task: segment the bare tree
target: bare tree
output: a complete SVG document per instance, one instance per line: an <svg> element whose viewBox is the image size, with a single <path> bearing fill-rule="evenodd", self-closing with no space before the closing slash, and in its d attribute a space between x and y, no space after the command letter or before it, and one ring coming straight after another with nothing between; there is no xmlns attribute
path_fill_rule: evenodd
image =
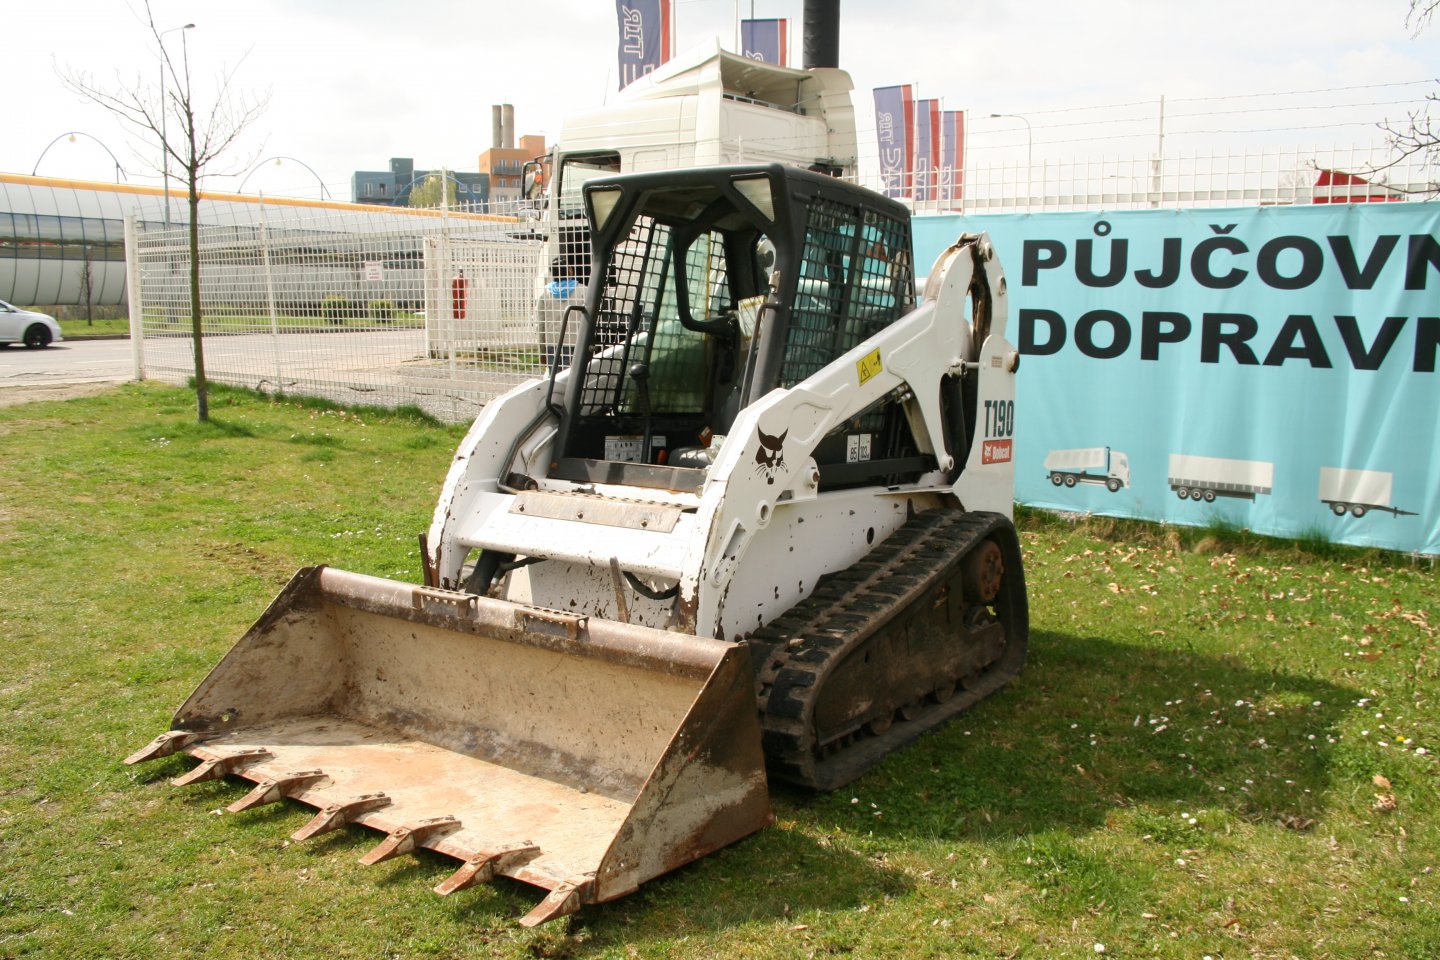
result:
<svg viewBox="0 0 1440 960"><path fill-rule="evenodd" d="M205 375L198 233L199 182L210 166L232 147L245 128L258 118L268 104L268 94L257 99L232 91L233 69L221 73L214 101L207 109L198 109L193 96L187 46L182 32L182 57L178 66L165 47L148 1L144 3L143 21L159 51L162 73L170 80L159 92L137 76L132 85L117 84L113 89L97 84L89 75L71 70L60 71L61 80L68 88L111 112L137 131L147 142L156 143L179 167L188 190L189 287L198 421L208 421L208 388ZM182 134L175 138L167 136L167 116L176 120Z"/></svg>
<svg viewBox="0 0 1440 960"><path fill-rule="evenodd" d="M1440 131L1430 113L1433 105L1440 104L1440 95L1431 92L1426 98L1426 107L1409 111L1406 121L1402 124L1381 123L1381 128L1385 133L1390 147L1398 154L1384 167L1394 167L1411 157L1417 156L1430 166L1440 165ZM1432 176L1425 192L1432 196L1440 189L1440 184Z"/></svg>
<svg viewBox="0 0 1440 960"><path fill-rule="evenodd" d="M1405 122L1394 124L1388 122L1380 124L1391 147L1398 155L1381 169L1394 167L1408 158L1418 157L1432 168L1440 165L1440 127L1431 115L1431 109L1440 102L1440 94L1431 92L1426 98L1426 107L1409 112ZM1440 0L1410 0L1406 22L1414 34L1418 34L1427 27L1440 4ZM1432 176L1425 192L1431 197L1440 192L1440 183Z"/></svg>
<svg viewBox="0 0 1440 960"><path fill-rule="evenodd" d="M1438 7L1440 9L1440 0L1411 0L1410 7L1407 17L1407 24L1412 30L1414 34L1418 34L1429 22Z"/></svg>
<svg viewBox="0 0 1440 960"><path fill-rule="evenodd" d="M84 302L87 325L93 326L93 271L89 245L83 247L84 257L82 265L80 279L80 293Z"/></svg>

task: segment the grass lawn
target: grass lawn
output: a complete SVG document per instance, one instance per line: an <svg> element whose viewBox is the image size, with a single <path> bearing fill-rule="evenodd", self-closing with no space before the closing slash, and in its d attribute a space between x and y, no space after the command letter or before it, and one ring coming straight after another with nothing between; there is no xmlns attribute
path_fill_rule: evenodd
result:
<svg viewBox="0 0 1440 960"><path fill-rule="evenodd" d="M321 317L281 315L276 318L276 325L283 331L304 331L346 329L416 329L424 327L424 321L410 313L400 313L393 317L381 320L364 317L354 317L332 320ZM84 319L68 319L58 321L65 339L78 339L90 336L107 335L129 335L130 325L129 318L99 319L88 322ZM206 331L213 333L241 330L248 332L269 332L270 318L253 316L229 316L221 314L206 314ZM175 320L170 329L188 331L190 321L187 314ZM147 317L147 323L153 329L167 329L160 317Z"/></svg>
<svg viewBox="0 0 1440 960"><path fill-rule="evenodd" d="M127 317L107 319L97 319L87 322L84 318L58 320L64 338L68 340L101 335L129 335L129 321Z"/></svg>
<svg viewBox="0 0 1440 960"><path fill-rule="evenodd" d="M178 756L131 769L119 760L168 726L170 715L299 566L315 563L418 582L417 546L462 430L390 413L337 411L216 389L210 425L195 425L191 393L142 383L84 399L0 407L0 638L0 957L436 957L913 957L1420 958L1440 957L1440 657L1434 568L1402 557L1315 545L1306 550L1229 532L1021 515L1032 619L1031 660L1011 687L833 795L776 789L777 826L617 900L531 932L513 924L542 892L508 880L441 899L430 891L456 864L429 853L366 868L355 863L378 835L353 827L301 845L287 839L313 812L292 802L218 816L249 784L235 779L176 789L168 781L194 763Z"/></svg>

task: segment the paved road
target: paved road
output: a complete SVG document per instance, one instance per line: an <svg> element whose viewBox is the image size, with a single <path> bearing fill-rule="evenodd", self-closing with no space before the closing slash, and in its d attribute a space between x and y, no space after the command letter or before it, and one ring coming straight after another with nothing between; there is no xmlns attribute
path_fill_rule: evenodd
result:
<svg viewBox="0 0 1440 960"><path fill-rule="evenodd" d="M265 371L273 368L277 354L288 376L335 376L351 371L390 367L418 357L424 352L424 331L393 331L290 335L274 338L267 335L213 336L206 339L207 367L219 372L254 369ZM36 351L17 346L0 349L0 387L70 383L115 382L133 379L132 349L129 339L95 339L75 338ZM192 365L189 337L146 338L146 362L152 376L181 371L188 375Z"/></svg>
<svg viewBox="0 0 1440 960"><path fill-rule="evenodd" d="M383 405L415 404L435 416L454 422L469 422L487 400L539 371L508 366L475 355L428 359L423 329L323 333L211 335L205 340L206 366L212 380L261 389L310 394L341 402ZM131 341L74 339L40 350L0 349L0 393L9 388L58 389L64 386L121 382L134 378ZM194 369L189 336L154 336L146 338L144 363L147 379L184 384Z"/></svg>
<svg viewBox="0 0 1440 960"><path fill-rule="evenodd" d="M0 387L113 382L131 379L133 367L130 341L126 339L104 340L73 339L64 341L42 350L32 350L17 346L0 349Z"/></svg>

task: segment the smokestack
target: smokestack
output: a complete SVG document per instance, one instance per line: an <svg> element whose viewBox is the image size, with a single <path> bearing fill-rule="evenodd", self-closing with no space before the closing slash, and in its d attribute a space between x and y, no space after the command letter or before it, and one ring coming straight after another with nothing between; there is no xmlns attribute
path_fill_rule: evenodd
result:
<svg viewBox="0 0 1440 960"><path fill-rule="evenodd" d="M497 104L492 106L492 148L497 149L502 148L504 135L503 129L502 106Z"/></svg>
<svg viewBox="0 0 1440 960"><path fill-rule="evenodd" d="M803 66L807 69L822 67L838 67L839 41L839 0L804 0L803 13Z"/></svg>
<svg viewBox="0 0 1440 960"><path fill-rule="evenodd" d="M513 149L515 145L514 114L514 107L510 104L503 104L501 108L503 145L504 149Z"/></svg>

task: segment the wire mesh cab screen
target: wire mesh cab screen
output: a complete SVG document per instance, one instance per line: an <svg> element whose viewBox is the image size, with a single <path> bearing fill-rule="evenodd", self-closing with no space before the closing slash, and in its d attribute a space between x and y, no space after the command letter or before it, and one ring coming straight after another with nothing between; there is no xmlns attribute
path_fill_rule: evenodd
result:
<svg viewBox="0 0 1440 960"><path fill-rule="evenodd" d="M819 194L808 199L796 282L778 380L781 387L794 387L915 308L908 223L876 209ZM820 472L821 491L874 484L890 485L911 482L934 467L934 457L920 454L903 407L909 398L903 391L887 396L822 439L812 453Z"/></svg>
<svg viewBox="0 0 1440 960"><path fill-rule="evenodd" d="M589 325L583 349L577 353L567 389L558 458L550 473L558 479L691 489L701 484L714 437L724 437L741 407L777 387L796 386L914 308L907 212L895 204L818 174L772 165L628 175L593 183L586 189L597 241L587 305ZM909 454L909 444L891 403L867 416L862 425L889 460Z"/></svg>
<svg viewBox="0 0 1440 960"><path fill-rule="evenodd" d="M686 328L679 319L675 272L671 267L672 228L641 215L625 241L615 249L596 316L593 352L581 398L582 413L630 416L703 413L706 375L706 334ZM687 294L695 316L708 321L722 314L727 298L722 239L712 231L693 242L685 255ZM644 388L634 375L636 364L644 366Z"/></svg>
<svg viewBox="0 0 1440 960"><path fill-rule="evenodd" d="M709 228L679 219L641 213L607 252L599 298L593 309L593 328L566 453L553 475L569 479L693 488L703 480L699 456L714 433L722 432L727 401L739 386L742 338L728 265L734 257L755 257L759 234L752 223L730 220Z"/></svg>
<svg viewBox="0 0 1440 960"><path fill-rule="evenodd" d="M792 303L780 385L788 388L807 378L913 308L913 274L909 259L909 233L905 224L876 211L818 196L810 198L795 295Z"/></svg>

